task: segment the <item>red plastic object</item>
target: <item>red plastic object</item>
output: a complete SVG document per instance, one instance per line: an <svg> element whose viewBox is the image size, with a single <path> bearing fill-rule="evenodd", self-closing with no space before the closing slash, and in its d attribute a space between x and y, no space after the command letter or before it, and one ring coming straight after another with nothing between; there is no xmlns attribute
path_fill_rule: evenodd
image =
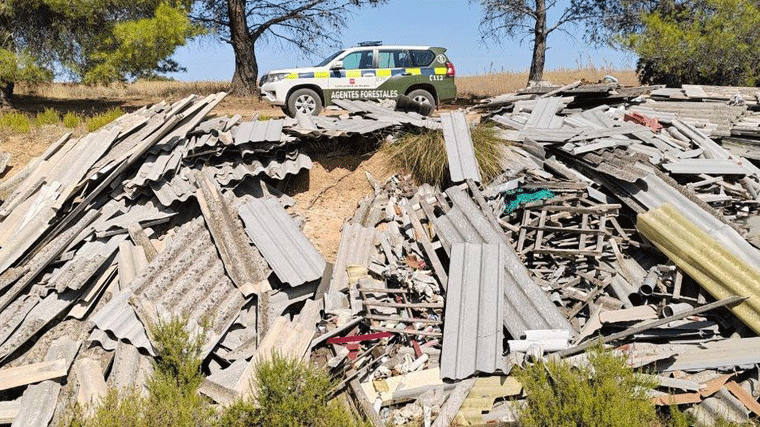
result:
<svg viewBox="0 0 760 427"><path fill-rule="evenodd" d="M385 338L389 338L393 336L393 334L389 332L378 332L374 333L362 335L358 335L343 337L335 337L327 339L327 343L332 344L343 344L360 342L379 339Z"/></svg>

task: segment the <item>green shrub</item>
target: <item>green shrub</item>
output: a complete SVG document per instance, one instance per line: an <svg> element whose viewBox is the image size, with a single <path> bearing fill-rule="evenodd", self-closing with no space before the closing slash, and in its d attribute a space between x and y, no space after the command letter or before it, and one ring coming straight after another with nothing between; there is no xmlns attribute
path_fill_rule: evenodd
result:
<svg viewBox="0 0 760 427"><path fill-rule="evenodd" d="M79 126L81 122L81 120L80 116L73 112L68 112L64 115L63 120L63 126L67 128L75 128Z"/></svg>
<svg viewBox="0 0 760 427"><path fill-rule="evenodd" d="M395 143L385 145L383 149L388 155L391 163L394 167L408 171L418 184L427 183L435 186L446 187L450 182L450 177L448 169L448 162L442 130L423 130L417 133L406 133ZM480 170L484 182L488 182L502 172L499 162L504 141L496 137L494 128L481 124L471 130L475 154Z"/></svg>
<svg viewBox="0 0 760 427"><path fill-rule="evenodd" d="M598 426L619 427L649 427L658 423L658 417L654 406L650 401L646 392L656 385L649 377L637 374L625 364L623 358L597 348L588 354L589 364L576 368L563 361L542 362L518 371L517 378L523 385L527 396L525 405L520 414L521 425L528 427Z"/></svg>
<svg viewBox="0 0 760 427"><path fill-rule="evenodd" d="M149 327L157 355L152 377L148 381L148 396L146 397L135 391L120 394L112 389L101 404L93 410L92 416L86 416L84 408L74 408L70 416L66 417L62 425L69 427L214 427L218 416L211 403L197 392L197 388L203 380L200 355L204 335L193 337L185 330L185 320L175 318L168 322Z"/></svg>
<svg viewBox="0 0 760 427"><path fill-rule="evenodd" d="M115 120L124 114L124 112L121 108L113 108L103 113L95 115L87 121L87 128L89 132L93 132L99 129Z"/></svg>
<svg viewBox="0 0 760 427"><path fill-rule="evenodd" d="M59 123L60 119L58 112L51 108L47 108L42 112L37 114L35 119L37 126L50 125Z"/></svg>
<svg viewBox="0 0 760 427"><path fill-rule="evenodd" d="M333 385L325 371L295 360L286 359L275 354L270 361L259 365L255 374L254 384L257 390L256 403L249 401L239 401L229 407L220 418L220 427L288 427L292 426L313 427L346 427L367 425L355 417L337 401L328 401L327 396Z"/></svg>
<svg viewBox="0 0 760 427"><path fill-rule="evenodd" d="M31 125L29 117L25 114L17 112L11 112L0 115L0 127L4 130L9 130L15 133L27 133L30 131Z"/></svg>

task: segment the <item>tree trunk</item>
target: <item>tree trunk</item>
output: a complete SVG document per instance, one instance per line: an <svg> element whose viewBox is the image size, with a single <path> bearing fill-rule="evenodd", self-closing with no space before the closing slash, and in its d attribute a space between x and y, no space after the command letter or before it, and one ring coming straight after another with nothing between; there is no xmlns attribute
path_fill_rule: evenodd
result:
<svg viewBox="0 0 760 427"><path fill-rule="evenodd" d="M13 92L15 84L12 82L0 82L0 107L9 107L11 106L10 102L12 99Z"/></svg>
<svg viewBox="0 0 760 427"><path fill-rule="evenodd" d="M529 77L529 81L533 81L538 82L543 80L543 75L545 63L547 32L546 24L547 20L546 11L546 4L545 0L536 0L536 21L534 31L534 47Z"/></svg>
<svg viewBox="0 0 760 427"><path fill-rule="evenodd" d="M246 0L227 0L230 26L230 42L233 48L235 56L235 69L231 85L231 93L242 96L258 95L258 66L255 53L254 44L255 40L250 36L246 18Z"/></svg>

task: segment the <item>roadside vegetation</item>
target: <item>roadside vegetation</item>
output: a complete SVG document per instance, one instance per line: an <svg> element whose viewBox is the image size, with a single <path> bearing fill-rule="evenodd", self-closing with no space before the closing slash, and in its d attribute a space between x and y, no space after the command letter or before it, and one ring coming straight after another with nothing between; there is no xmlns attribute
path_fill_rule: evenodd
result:
<svg viewBox="0 0 760 427"><path fill-rule="evenodd" d="M151 327L151 333L156 343L157 355L154 372L147 384L148 393L145 397L137 390L120 393L113 388L98 406L92 407L74 406L61 423L61 427L288 427L292 426L311 427L357 427L366 425L336 400L328 401L326 397L334 385L325 371L310 366L300 361L293 361L274 355L271 360L260 365L254 379L258 392L256 400L241 400L225 408L219 408L197 391L203 380L201 353L204 337L200 335L192 336L186 329L184 320L175 318L170 321Z"/></svg>
<svg viewBox="0 0 760 427"><path fill-rule="evenodd" d="M438 130L422 130L416 133L408 132L393 143L388 143L383 146L383 151L388 155L390 166L410 174L418 184L426 183L444 188L450 181L445 144L442 131ZM473 128L471 132L475 153L484 182L488 182L497 176L503 169L499 166L501 150L506 142L496 137L494 128L484 124L479 124Z"/></svg>
<svg viewBox="0 0 760 427"><path fill-rule="evenodd" d="M55 109L47 108L42 112L35 115L27 113L12 111L0 113L0 131L9 134L27 134L35 128L39 128L45 126L60 126L73 129L77 128L84 123L87 131L92 132L110 123L125 113L121 108L113 108L103 113L93 115L89 117L72 112L68 112L62 117Z"/></svg>

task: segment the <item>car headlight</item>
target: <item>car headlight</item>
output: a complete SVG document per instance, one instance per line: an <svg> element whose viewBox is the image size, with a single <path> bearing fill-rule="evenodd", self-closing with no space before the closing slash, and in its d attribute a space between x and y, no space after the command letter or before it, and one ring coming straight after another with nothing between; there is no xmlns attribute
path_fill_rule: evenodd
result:
<svg viewBox="0 0 760 427"><path fill-rule="evenodd" d="M276 73L272 74L268 74L263 77L261 82L260 84L262 85L267 83L276 82L281 80L285 78L288 74L289 73Z"/></svg>

